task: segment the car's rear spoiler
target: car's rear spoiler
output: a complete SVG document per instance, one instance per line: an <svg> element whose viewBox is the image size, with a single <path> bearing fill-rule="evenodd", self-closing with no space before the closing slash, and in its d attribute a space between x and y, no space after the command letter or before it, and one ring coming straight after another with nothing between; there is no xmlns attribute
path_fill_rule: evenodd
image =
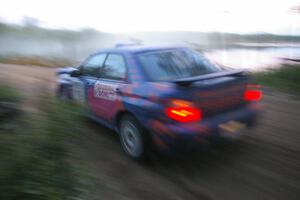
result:
<svg viewBox="0 0 300 200"><path fill-rule="evenodd" d="M222 71L214 73L207 74L196 76L185 78L177 79L173 81L171 81L179 85L186 86L187 86L193 83L194 82L199 81L212 79L225 76L243 76L245 75L244 70L232 70L228 71Z"/></svg>

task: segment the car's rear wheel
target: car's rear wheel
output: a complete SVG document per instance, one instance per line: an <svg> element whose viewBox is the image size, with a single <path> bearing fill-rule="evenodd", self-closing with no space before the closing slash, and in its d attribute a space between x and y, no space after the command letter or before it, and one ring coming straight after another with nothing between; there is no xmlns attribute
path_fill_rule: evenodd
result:
<svg viewBox="0 0 300 200"><path fill-rule="evenodd" d="M126 154L127 155L131 158L135 160L143 160L147 157L148 143L146 136L142 128L138 122L133 116L129 115L126 115L122 117L120 124L120 141L123 149Z"/></svg>

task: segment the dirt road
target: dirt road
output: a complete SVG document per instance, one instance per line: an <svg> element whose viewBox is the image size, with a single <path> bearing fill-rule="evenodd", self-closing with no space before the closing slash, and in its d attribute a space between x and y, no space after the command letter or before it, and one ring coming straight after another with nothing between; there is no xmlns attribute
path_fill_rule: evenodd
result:
<svg viewBox="0 0 300 200"><path fill-rule="evenodd" d="M208 150L183 158L156 158L147 165L141 165L126 158L120 148L117 136L109 130L91 122L87 122L82 143L82 149L79 155L82 160L88 161L95 179L95 199L115 200L130 199L153 199L175 200L179 199L196 200L220 199L229 200L252 200L256 199L285 200L295 200L300 198L300 102L299 97L270 91L266 93L263 102L265 106L265 113L258 126L254 129L246 133L244 137L234 143L221 146L213 146ZM23 92L27 98L25 102L30 111L34 111L34 104L32 103L40 92L52 92L55 86L54 69L48 68L0 64L0 80L12 84Z"/></svg>

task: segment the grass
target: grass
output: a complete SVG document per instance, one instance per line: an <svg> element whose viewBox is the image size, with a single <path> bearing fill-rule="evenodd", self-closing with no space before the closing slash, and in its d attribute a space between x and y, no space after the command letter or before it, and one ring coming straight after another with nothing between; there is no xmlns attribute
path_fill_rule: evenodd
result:
<svg viewBox="0 0 300 200"><path fill-rule="evenodd" d="M20 103L21 97L17 91L12 88L7 86L8 85L0 85L0 126L2 122L10 120L16 115L17 115L19 111L18 106L19 101Z"/></svg>
<svg viewBox="0 0 300 200"><path fill-rule="evenodd" d="M300 95L300 65L286 65L282 67L283 68L273 70L271 71L258 73L254 75L255 80L259 83L266 86L288 92Z"/></svg>
<svg viewBox="0 0 300 200"><path fill-rule="evenodd" d="M73 149L78 147L78 140L80 140L80 134L83 129L81 110L74 108L74 106L60 103L51 98L42 98L37 106L41 112L37 115L25 113L10 122L18 125L13 129L4 129L0 126L0 199L10 200L17 199L29 200L56 199L84 199L88 197L89 180L84 172L89 170L83 170L84 165L81 165L79 160L75 155ZM10 91L5 94L5 99L13 99L14 92ZM8 94L13 94L10 98Z"/></svg>
<svg viewBox="0 0 300 200"><path fill-rule="evenodd" d="M4 84L0 85L0 102L18 102L20 99L20 95L16 90L11 87L8 86Z"/></svg>

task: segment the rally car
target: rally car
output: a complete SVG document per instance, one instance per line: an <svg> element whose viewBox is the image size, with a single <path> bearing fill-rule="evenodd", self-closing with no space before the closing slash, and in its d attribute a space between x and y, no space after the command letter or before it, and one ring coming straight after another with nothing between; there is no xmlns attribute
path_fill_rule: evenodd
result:
<svg viewBox="0 0 300 200"><path fill-rule="evenodd" d="M78 102L87 108L88 116L100 123L112 129L119 134L122 148L127 155L136 160L144 159L148 154L149 150L154 148L164 152L170 153L183 150L189 150L220 138L233 136L239 133L240 129L253 126L260 111L259 101L262 95L259 85L251 84L251 79L241 70L224 70L211 62L202 55L195 51L185 47L157 47L135 46L121 46L100 51L90 55L78 68L70 67L57 69L58 81L58 87L57 94L60 99L68 99Z"/></svg>

